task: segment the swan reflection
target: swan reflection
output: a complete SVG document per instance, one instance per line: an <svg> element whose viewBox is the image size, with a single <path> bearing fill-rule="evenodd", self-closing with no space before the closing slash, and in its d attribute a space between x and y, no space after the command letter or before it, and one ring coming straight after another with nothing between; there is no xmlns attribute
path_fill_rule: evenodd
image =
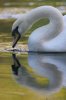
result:
<svg viewBox="0 0 66 100"><path fill-rule="evenodd" d="M30 67L33 71L34 74L37 74L37 78L38 76L46 78L45 77L48 79L48 83L47 85L43 84L41 85L33 75L28 71L26 67L21 64L20 64L19 60L16 56L16 54L12 54L13 61L14 65L13 63L12 68L13 74L17 82L27 87L29 87L33 89L37 90L43 93L54 93L58 91L60 91L60 89L64 86L66 86L66 80L65 76L66 76L65 70L66 72L66 66L65 68L66 64L66 63L65 59L66 61L66 56L61 54L62 55L50 54L43 54L33 53L29 53L28 56L28 63Z"/></svg>

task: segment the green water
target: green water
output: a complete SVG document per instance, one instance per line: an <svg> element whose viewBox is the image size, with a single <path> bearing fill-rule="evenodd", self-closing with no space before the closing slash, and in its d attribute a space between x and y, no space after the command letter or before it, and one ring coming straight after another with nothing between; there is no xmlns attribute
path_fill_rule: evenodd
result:
<svg viewBox="0 0 66 100"><path fill-rule="evenodd" d="M33 8L40 6L47 5L51 5L57 7L64 15L66 12L66 1L64 0L0 0L0 52L1 50L0 55L0 100L31 100L37 100L35 99L42 100L66 100L66 89L64 85L62 85L62 87L57 93L55 92L54 94L50 95L47 96L42 93L38 92L40 91L39 88L37 93L37 90L34 90L36 86L36 84L38 84L38 88L46 87L46 85L48 85L49 80L45 77L43 77L37 76L29 65L28 60L31 61L27 58L31 58L31 60L33 56L31 56L27 54L22 54L18 53L16 54L17 58L19 61L21 65L25 67L25 74L26 72L24 79L27 77L28 78L27 82L25 86L19 82L18 82L14 76L14 73L12 69L12 66L14 63L12 55L12 53L7 52L1 52L6 48L7 48L11 47L12 43L12 39L11 30L13 22L16 20L12 15L16 16L18 14L25 13L32 9ZM19 42L18 45L21 44L27 44L28 38L30 33L36 28L40 26L48 23L48 20L46 19L42 19L33 25L31 29L27 32ZM58 55L44 55L45 58L54 60L55 63L56 59L59 64L60 67L61 65L64 66L64 69L61 68L61 70L65 71L65 66L66 54L61 55L60 53L60 55L56 56ZM42 56L39 56L37 57L41 59ZM59 70L58 74L60 72ZM29 79L33 78L32 79L32 80ZM38 83L35 82L37 81ZM62 63L59 63L60 62ZM22 68L21 69L22 71ZM27 73L28 72L30 73ZM32 84L29 84L30 83Z"/></svg>
<svg viewBox="0 0 66 100"><path fill-rule="evenodd" d="M36 97L39 100L47 100L45 99L52 100L65 100L66 98L66 87L65 89L66 83L65 79L66 75L66 54L38 54L28 53L30 54L26 53L15 53L17 54L12 53L8 53L2 52L4 53L0 53L0 99L2 100L6 99L6 100L10 99L8 100L23 100L21 99L26 100L26 99L29 100L36 100ZM48 85L49 83L49 81L47 77L46 76L48 75L50 76L49 79L53 77L57 79L58 83L53 84L53 86ZM45 69L45 67L47 67L46 71L47 71L45 74L45 77L41 77L43 76L39 75L39 67L42 67L43 65L43 73ZM37 67L38 65L38 69L37 71L38 73L35 73ZM49 75L49 73L51 69L52 76L50 73ZM46 86L50 86L50 88L49 88ZM16 69L14 70L13 68L17 68ZM46 90L48 90L47 92L46 94ZM17 69L18 66L18 70L15 70ZM34 69L35 66L35 71ZM43 61L44 59L44 63ZM12 69L12 65L13 67ZM63 80L61 79L63 78ZM41 73L41 70L40 71ZM63 74L63 77L62 76ZM49 90L50 89L50 92Z"/></svg>

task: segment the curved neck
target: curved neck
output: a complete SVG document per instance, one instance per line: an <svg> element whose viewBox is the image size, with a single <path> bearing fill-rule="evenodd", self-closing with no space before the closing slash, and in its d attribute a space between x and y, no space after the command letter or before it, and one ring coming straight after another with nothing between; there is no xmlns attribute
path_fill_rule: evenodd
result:
<svg viewBox="0 0 66 100"><path fill-rule="evenodd" d="M63 18L62 14L58 11L59 10L55 8L50 6L42 6L37 8L36 8L32 10L28 13L27 14L27 18L28 26L29 26L34 23L38 20L43 18L47 18L51 21L50 22L47 26L46 24L47 28L46 33L44 30L43 34L42 34L44 39L47 40L51 39L55 37L62 31L63 27ZM45 25L44 27L46 28ZM44 34L46 35L43 35Z"/></svg>

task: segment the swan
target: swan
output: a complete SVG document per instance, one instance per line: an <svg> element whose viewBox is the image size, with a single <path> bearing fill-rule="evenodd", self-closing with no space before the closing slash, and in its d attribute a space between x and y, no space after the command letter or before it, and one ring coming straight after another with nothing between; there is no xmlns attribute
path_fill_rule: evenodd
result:
<svg viewBox="0 0 66 100"><path fill-rule="evenodd" d="M12 35L14 39L12 47L14 48L16 45L18 41L25 32L26 34L26 31L34 24L32 23L37 23L35 22L41 19L46 18L50 19L49 20L49 23L46 25L40 27L34 30L29 37L28 42L28 47L29 51L43 52L47 51L45 52L65 52L66 50L65 44L66 42L66 35L65 30L66 32L66 26L64 22L66 18L66 16L63 16L60 11L56 8L51 6L42 6L35 8L28 12L29 13L24 14L13 23L12 28Z"/></svg>

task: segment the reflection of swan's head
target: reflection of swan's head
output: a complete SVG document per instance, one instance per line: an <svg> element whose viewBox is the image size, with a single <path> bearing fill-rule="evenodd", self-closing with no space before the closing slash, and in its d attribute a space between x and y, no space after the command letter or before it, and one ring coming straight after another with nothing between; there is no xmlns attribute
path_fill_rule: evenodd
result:
<svg viewBox="0 0 66 100"><path fill-rule="evenodd" d="M12 67L12 71L14 71L14 72L14 76L17 82L27 87L29 87L35 90L37 90L41 92L42 93L47 93L49 94L54 93L58 91L62 88L63 84L63 75L62 71L59 70L58 66L60 66L60 62L62 61L59 62L60 59L56 59L59 57L52 58L55 56L51 56L49 54L49 56L41 54L35 54L37 53L33 54L29 54L28 57L28 62L30 66L30 69L31 67L33 71L32 75L28 69L21 64L20 63L15 54L13 57L14 63L14 67ZM45 78L46 78L48 79L44 81ZM19 73L15 74L17 72ZM41 78L41 83L40 81ZM35 74L35 78L34 76ZM63 64L62 65L63 67Z"/></svg>

